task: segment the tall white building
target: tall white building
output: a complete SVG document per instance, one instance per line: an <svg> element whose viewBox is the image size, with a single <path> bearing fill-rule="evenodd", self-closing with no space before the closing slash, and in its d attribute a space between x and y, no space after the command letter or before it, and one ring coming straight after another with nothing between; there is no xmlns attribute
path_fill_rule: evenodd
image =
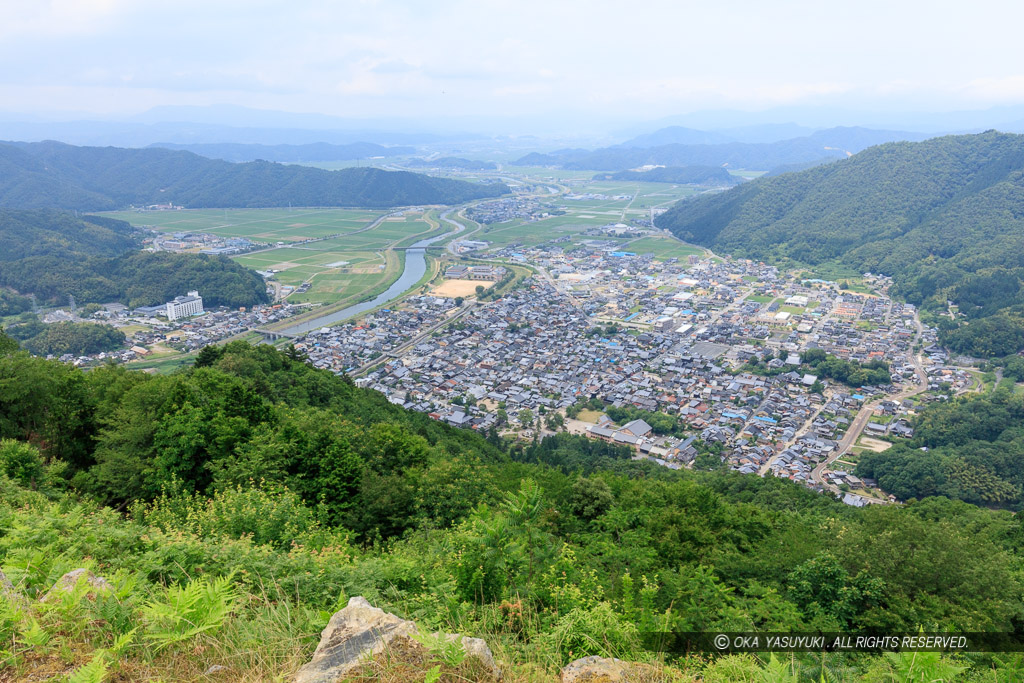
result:
<svg viewBox="0 0 1024 683"><path fill-rule="evenodd" d="M197 315L204 312L203 302L197 291L188 291L187 296L180 296L169 302L166 305L167 318L170 320Z"/></svg>

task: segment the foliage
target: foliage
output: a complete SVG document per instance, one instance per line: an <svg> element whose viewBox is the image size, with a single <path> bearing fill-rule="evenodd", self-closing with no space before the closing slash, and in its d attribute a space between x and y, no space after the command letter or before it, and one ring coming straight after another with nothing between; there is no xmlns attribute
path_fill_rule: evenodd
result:
<svg viewBox="0 0 1024 683"><path fill-rule="evenodd" d="M616 423L623 425L634 420L642 420L648 423L655 434L682 436L684 432L684 423L677 417L668 415L664 413L645 410L626 405L621 407L609 406L604 409L605 414Z"/></svg>
<svg viewBox="0 0 1024 683"><path fill-rule="evenodd" d="M9 439L1 439L0 444L0 473L23 486L33 488L43 480L43 462L38 450L29 444Z"/></svg>
<svg viewBox="0 0 1024 683"><path fill-rule="evenodd" d="M156 651L190 640L201 634L213 632L220 628L236 608L241 597L233 585L233 577L229 574L210 581L204 578L195 579L184 586L178 585L168 587L162 596L153 599L142 609L142 615L147 625L147 631L144 637L152 643Z"/></svg>
<svg viewBox="0 0 1024 683"><path fill-rule="evenodd" d="M65 354L82 355L93 354L117 349L123 346L126 338L123 332L109 325L86 323L77 323L64 321L45 326L39 334L23 342L26 349L37 355L52 355L59 356Z"/></svg>
<svg viewBox="0 0 1024 683"><path fill-rule="evenodd" d="M0 439L0 452L41 453L24 461L47 482L70 475L72 493L31 484L41 477L0 474L0 566L27 602L0 601L0 661L20 680L69 651L63 672L102 657L113 678L194 680L213 662L229 666L228 677L264 680L286 677L308 658L328 617L354 594L431 630L485 637L512 676L528 668L547 681L565 661L592 654L648 661L641 634L675 630L928 630L1012 632L1024 617L1021 521L1009 513L936 497L903 506L849 507L788 481L722 472L675 471L631 459L632 450L564 433L502 450L479 435L450 428L269 347L232 343L206 355L201 366L158 377L106 366L87 373L19 352L0 357ZM952 452L1020 428L1020 399L999 391L982 403L956 402L920 416L916 440ZM671 661L672 668L703 681L820 679L826 667L816 653L763 661L751 656ZM843 680L884 680L883 675L981 676L986 670L1011 671L1017 662L918 657L911 666L901 659L858 653L843 657ZM79 590L54 603L36 601L63 573L86 566L111 581L113 590L87 598ZM426 667L449 667L459 654L438 644Z"/></svg>
<svg viewBox="0 0 1024 683"><path fill-rule="evenodd" d="M0 145L0 163L5 169L0 186L0 206L19 208L57 208L96 211L171 203L189 208L249 208L289 206L339 206L378 207L461 203L474 199L499 196L510 191L501 183L485 184L363 167L328 171L307 166L278 164L260 160L236 163L205 158L189 152L155 148L137 149L78 147L49 141Z"/></svg>
<svg viewBox="0 0 1024 683"><path fill-rule="evenodd" d="M915 438L909 442L898 443L881 453L864 453L857 463L856 474L876 479L882 488L903 500L933 496L944 496L981 505L1001 506L1019 509L1024 502L1024 468L1021 463L1024 452L1024 432L1019 425L1024 418L1024 398L1000 389L990 395L968 397L927 407L915 420Z"/></svg>
<svg viewBox="0 0 1024 683"><path fill-rule="evenodd" d="M26 294L32 293L42 302L65 304L70 294L80 303L120 301L131 306L161 304L190 290L199 290L208 306L246 306L269 301L263 277L227 258L196 254L152 253L135 251L141 242L129 223L96 216L75 217L62 211L26 210L0 210L0 241L11 245L0 253L0 284Z"/></svg>

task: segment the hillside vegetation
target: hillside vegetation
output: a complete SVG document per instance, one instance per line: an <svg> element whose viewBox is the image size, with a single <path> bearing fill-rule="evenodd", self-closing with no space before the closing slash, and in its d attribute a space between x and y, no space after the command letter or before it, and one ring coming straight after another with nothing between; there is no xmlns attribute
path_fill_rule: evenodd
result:
<svg viewBox="0 0 1024 683"><path fill-rule="evenodd" d="M328 616L355 594L431 630L485 637L511 681L555 681L559 666L590 653L650 662L642 634L667 630L984 630L1013 632L1024 616L1021 521L1012 515L937 498L902 507L851 508L789 482L727 473L678 472L631 460L628 449L563 434L528 445L454 429L389 404L385 397L267 346L237 344L203 349L195 367L158 377L106 366L88 373L16 352L0 336L0 566L24 600L7 597L0 605L0 666L21 680L80 674L86 666L111 673L111 680L201 680L208 666L224 665L226 680L282 680L308 659ZM1001 681L1024 665L1021 655L813 655L667 658L681 681L932 680ZM87 598L85 584L56 601L35 602L62 573L81 565L107 578L112 587ZM441 659L430 680L456 681Z"/></svg>
<svg viewBox="0 0 1024 683"><path fill-rule="evenodd" d="M0 144L0 206L18 208L56 208L92 211L171 203L189 208L245 208L294 206L346 206L375 208L422 204L454 204L480 198L499 196L509 190L503 183L479 184L406 172L392 172L374 168L348 168L336 171L259 161L236 163L202 157L190 152L155 148L137 149L78 147L55 142Z"/></svg>
<svg viewBox="0 0 1024 683"><path fill-rule="evenodd" d="M788 260L811 265L837 261L857 269L893 276L894 294L937 313L946 313L948 300L958 307L958 319L936 317L944 342L957 351L987 357L1014 354L1024 346L1024 137L992 131L978 135L950 136L917 143L891 143L872 148L849 159L795 173L758 179L721 194L681 202L657 219L657 224L684 239L728 253L762 259Z"/></svg>
<svg viewBox="0 0 1024 683"><path fill-rule="evenodd" d="M71 294L79 304L119 301L131 306L159 304L193 289L200 291L208 305L246 306L269 301L262 277L227 258L193 254L151 253L135 251L141 243L136 231L126 222L95 216L76 217L68 213L50 210L0 210L0 284L24 294L34 294L40 303L65 303ZM23 299L4 293L0 298L0 304L14 312L27 309Z"/></svg>

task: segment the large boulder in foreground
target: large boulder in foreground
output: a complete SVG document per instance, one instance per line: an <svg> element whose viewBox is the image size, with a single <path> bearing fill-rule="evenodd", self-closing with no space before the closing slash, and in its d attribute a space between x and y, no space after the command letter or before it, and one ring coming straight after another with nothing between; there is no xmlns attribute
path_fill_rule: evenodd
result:
<svg viewBox="0 0 1024 683"><path fill-rule="evenodd" d="M430 654L413 636L417 636L417 628L414 622L405 620L374 607L362 597L352 597L345 608L335 613L322 633L320 642L311 660L296 673L293 683L332 683L340 681L362 669L370 668L374 659L386 652L394 656L389 660L402 662L408 666L430 668L433 664ZM489 648L483 640L445 633L444 638L448 643L459 639L466 654L466 661L485 676L479 680L498 680L501 672L496 666Z"/></svg>
<svg viewBox="0 0 1024 683"><path fill-rule="evenodd" d="M594 656L589 656L574 661L566 666L561 671L560 683L660 683L671 679L666 677L665 673L655 667L645 664L629 662L617 659Z"/></svg>

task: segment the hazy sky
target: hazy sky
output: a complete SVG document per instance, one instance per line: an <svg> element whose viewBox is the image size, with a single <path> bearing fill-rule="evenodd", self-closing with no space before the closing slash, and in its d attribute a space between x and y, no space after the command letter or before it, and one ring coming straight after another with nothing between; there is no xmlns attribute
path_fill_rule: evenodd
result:
<svg viewBox="0 0 1024 683"><path fill-rule="evenodd" d="M979 0L968 2L725 0L686 1L516 0L319 1L309 0L0 0L0 110L19 112L84 112L124 115L161 105L233 104L259 108L353 116L576 114L589 112L646 119L708 108L761 109L784 105L837 105L868 108L965 109L1024 103L1024 51L1019 33L1024 21L1024 2Z"/></svg>

